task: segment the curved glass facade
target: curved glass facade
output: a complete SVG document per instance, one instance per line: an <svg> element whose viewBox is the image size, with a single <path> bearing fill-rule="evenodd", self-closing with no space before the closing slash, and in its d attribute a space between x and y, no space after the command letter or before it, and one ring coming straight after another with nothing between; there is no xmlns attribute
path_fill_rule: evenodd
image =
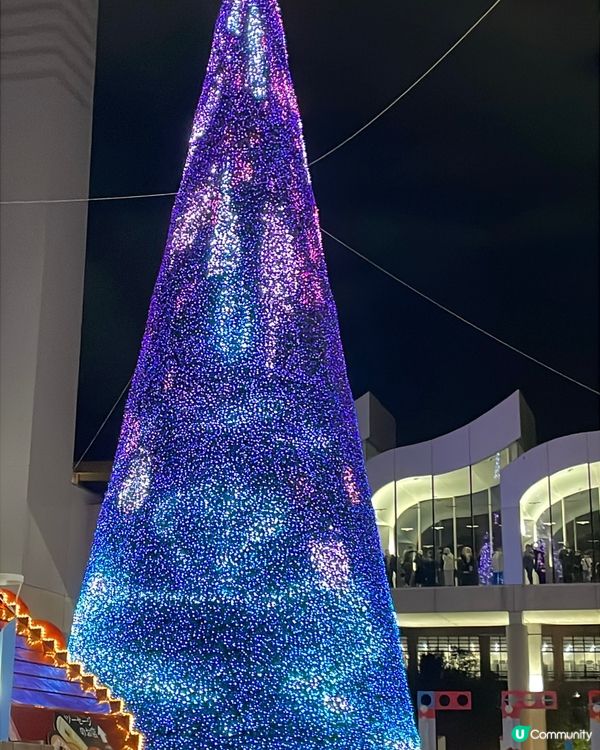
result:
<svg viewBox="0 0 600 750"><path fill-rule="evenodd" d="M530 584L551 583L584 583L600 580L600 462L577 465L543 478L527 490L521 501L521 531L524 554L523 561L525 582ZM531 554L535 564L531 571Z"/></svg>
<svg viewBox="0 0 600 750"><path fill-rule="evenodd" d="M448 473L409 477L396 480L393 491L393 507L390 515L395 528L382 532L382 546L390 553L386 557L390 582L394 587L417 586L490 585L503 583L502 523L500 489L500 470L517 456L518 450L515 444L479 462ZM386 545L386 534L390 531L389 541Z"/></svg>

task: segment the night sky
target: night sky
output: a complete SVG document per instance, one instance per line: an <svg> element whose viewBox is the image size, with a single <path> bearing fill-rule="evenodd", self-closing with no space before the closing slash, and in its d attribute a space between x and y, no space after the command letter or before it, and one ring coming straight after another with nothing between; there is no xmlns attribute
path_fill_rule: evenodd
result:
<svg viewBox="0 0 600 750"><path fill-rule="evenodd" d="M505 0L451 57L370 130L311 170L322 226L408 282L490 331L576 378L598 389L598 69L597 4L591 0ZM354 397L370 389L397 418L400 445L447 433L478 416L520 387L537 418L539 440L599 427L599 398L536 366L439 311L325 237L325 248ZM90 193L95 196L174 191L178 188L192 120L207 62L219 0L101 0ZM303 119L309 158L316 158L358 128L417 78L491 5L491 0L388 0L380 4L354 0L281 0L292 70ZM90 204L76 455L80 455L133 371L168 228L172 198ZM121 405L87 457L110 460L115 450L122 413Z"/></svg>

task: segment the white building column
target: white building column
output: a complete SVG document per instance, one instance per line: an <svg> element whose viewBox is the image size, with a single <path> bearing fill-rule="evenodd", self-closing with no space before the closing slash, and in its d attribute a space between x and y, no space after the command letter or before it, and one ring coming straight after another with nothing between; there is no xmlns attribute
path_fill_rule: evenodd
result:
<svg viewBox="0 0 600 750"><path fill-rule="evenodd" d="M544 690L542 662L542 625L528 625L524 623L522 613L516 612L509 612L509 623L506 627L508 674L508 691L526 691L539 692ZM546 727L546 712L542 710L529 710L523 712L521 723L543 731ZM531 740L522 744L523 750L547 750L547 741L538 739L532 744Z"/></svg>
<svg viewBox="0 0 600 750"><path fill-rule="evenodd" d="M94 522L94 508L86 502L89 494L71 485L75 426L87 219L87 204L72 204L1 206L0 306L0 571L25 575L23 594L34 616L51 620L64 629L69 626L72 599L77 595ZM1 176L0 193L3 201L88 196L97 26L97 0L63 0L58 3L41 3L36 0L1 0Z"/></svg>
<svg viewBox="0 0 600 750"><path fill-rule="evenodd" d="M506 627L508 673L508 691L525 691L529 689L529 647L527 626L523 622L522 613L509 612L509 623Z"/></svg>
<svg viewBox="0 0 600 750"><path fill-rule="evenodd" d="M540 692L544 690L542 651L543 642L542 635L542 626L539 624L527 624L528 640L529 670L529 679L528 686L529 690L536 692Z"/></svg>
<svg viewBox="0 0 600 750"><path fill-rule="evenodd" d="M518 504L514 505L505 504L505 493L503 487L502 492L502 534L504 569L504 584L509 584L520 585L524 583L523 560L523 552L521 532L521 518L520 509Z"/></svg>

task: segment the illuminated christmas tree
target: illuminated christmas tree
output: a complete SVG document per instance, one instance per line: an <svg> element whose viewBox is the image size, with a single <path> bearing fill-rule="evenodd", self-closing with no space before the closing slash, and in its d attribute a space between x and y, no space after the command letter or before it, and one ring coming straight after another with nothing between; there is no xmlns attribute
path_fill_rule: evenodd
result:
<svg viewBox="0 0 600 750"><path fill-rule="evenodd" d="M486 531L484 538L484 542L480 552L478 569L479 573L479 580L482 585L487 585L491 584L493 579L492 558L492 548L489 534Z"/></svg>
<svg viewBox="0 0 600 750"><path fill-rule="evenodd" d="M150 750L413 750L419 746L406 685L398 630L392 608L322 248L317 212L309 178L300 119L289 71L282 24L276 0L225 0L217 25L204 88L194 122L188 156L125 415L111 480L101 512L70 640L70 653L112 687L135 713Z"/></svg>

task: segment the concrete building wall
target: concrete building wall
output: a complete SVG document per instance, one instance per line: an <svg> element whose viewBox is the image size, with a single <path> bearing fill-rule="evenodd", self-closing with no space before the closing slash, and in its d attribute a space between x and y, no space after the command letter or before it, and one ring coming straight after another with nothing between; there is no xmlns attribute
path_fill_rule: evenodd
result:
<svg viewBox="0 0 600 750"><path fill-rule="evenodd" d="M70 621L72 600L77 594L96 513L87 503L87 493L71 485L87 218L86 203L25 206L2 206L0 246L0 570L25 574L26 584L23 595L35 616L51 619L66 629ZM49 199L88 196L98 0L1 0L1 175L0 192L2 200Z"/></svg>
<svg viewBox="0 0 600 750"><path fill-rule="evenodd" d="M426 442L400 447L377 455L368 461L367 468L373 494L389 483L406 477L442 474L475 464L516 442L521 440L522 432L521 406L524 402L518 390L495 407L469 424L454 431Z"/></svg>
<svg viewBox="0 0 600 750"><path fill-rule="evenodd" d="M394 448L396 444L396 421L391 414L372 393L368 392L355 401L355 406L358 422L360 435L363 446L363 450L366 460L374 456Z"/></svg>

